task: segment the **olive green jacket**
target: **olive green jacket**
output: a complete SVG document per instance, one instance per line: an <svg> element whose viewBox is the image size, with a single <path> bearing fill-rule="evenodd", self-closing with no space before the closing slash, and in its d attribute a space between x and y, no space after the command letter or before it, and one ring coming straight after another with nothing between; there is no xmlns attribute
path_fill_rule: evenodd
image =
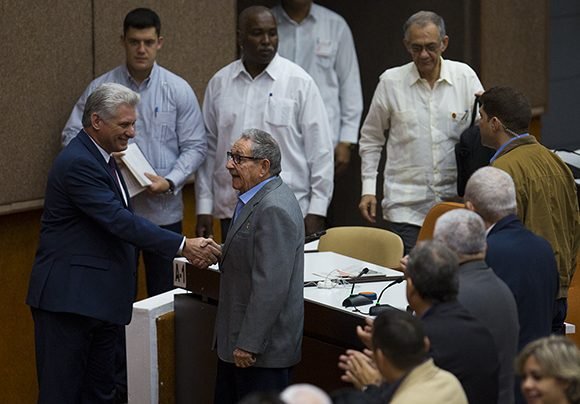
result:
<svg viewBox="0 0 580 404"><path fill-rule="evenodd" d="M491 165L508 172L515 182L518 211L518 215L526 227L549 241L554 251L560 275L560 285L559 298L567 297L567 292L576 267L576 257L580 243L580 220L576 186L571 171L558 156L537 142L533 136L525 136L514 141L505 148Z"/></svg>

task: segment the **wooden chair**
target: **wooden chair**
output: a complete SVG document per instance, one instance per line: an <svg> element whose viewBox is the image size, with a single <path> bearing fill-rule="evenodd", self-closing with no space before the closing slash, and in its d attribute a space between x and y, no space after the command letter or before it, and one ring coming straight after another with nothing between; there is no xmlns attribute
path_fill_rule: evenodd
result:
<svg viewBox="0 0 580 404"><path fill-rule="evenodd" d="M403 243L400 237L396 234L386 230L372 227L351 226L328 228L326 234L319 239L318 251L330 251L392 269L398 269L403 253Z"/></svg>
<svg viewBox="0 0 580 404"><path fill-rule="evenodd" d="M420 241L432 239L435 223L438 218L445 213L451 210L461 208L465 208L465 205L462 203L450 202L442 202L435 205L431 208L427 214L418 236L417 241Z"/></svg>

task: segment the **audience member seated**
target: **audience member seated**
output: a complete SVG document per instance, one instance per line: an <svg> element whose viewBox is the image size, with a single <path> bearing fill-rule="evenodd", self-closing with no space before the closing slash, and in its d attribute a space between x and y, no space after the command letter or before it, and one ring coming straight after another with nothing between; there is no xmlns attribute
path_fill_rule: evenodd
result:
<svg viewBox="0 0 580 404"><path fill-rule="evenodd" d="M516 214L517 207L515 186L511 176L502 170L492 167L484 167L475 172L467 183L464 199L467 208L474 211L483 219L488 230L486 262L511 290L516 300L520 328L519 335L518 351L533 340L550 335L552 327L553 310L559 287L558 271L552 248L548 241L526 229Z"/></svg>
<svg viewBox="0 0 580 404"><path fill-rule="evenodd" d="M430 343L424 332L420 321L408 313L394 309L383 312L376 318L372 333L372 353L376 367L386 382L375 395L380 403L402 404L413 403L451 404L467 403L467 398L457 378L450 373L437 367L428 354ZM359 355L349 356L347 365L350 369L346 371L357 378L365 373L364 369L372 366L359 351Z"/></svg>
<svg viewBox="0 0 580 404"><path fill-rule="evenodd" d="M458 262L455 254L440 242L432 240L417 245L409 256L406 274L407 299L411 307L422 321L426 334L431 342L431 353L436 365L454 374L462 384L470 404L485 403L495 403L498 399L498 377L499 367L498 354L490 332L465 309L457 300L459 284L458 275Z"/></svg>
<svg viewBox="0 0 580 404"><path fill-rule="evenodd" d="M518 358L516 364L517 370L522 379L521 390L528 404L534 403L549 404L575 404L580 403L580 352L573 342L561 336L550 336L532 342L523 349Z"/></svg>
<svg viewBox="0 0 580 404"><path fill-rule="evenodd" d="M484 260L486 253L486 230L483 220L474 212L464 209L457 209L445 213L437 220L434 230L434 238L443 243L457 255L459 262L459 291L457 299L477 320L489 330L494 340L498 352L500 368L499 375L499 396L498 403L503 404L514 403L514 375L513 362L517 354L518 336L519 329L516 303L510 290L506 285L488 266Z"/></svg>
<svg viewBox="0 0 580 404"><path fill-rule="evenodd" d="M496 403L498 399L498 383L499 365L498 354L491 333L456 300L459 287L457 257L452 251L439 241L431 240L422 242L414 248L406 260L406 293L409 304L423 324L425 332L431 343L429 352L434 361L435 365L450 372L458 378L470 403ZM345 372L343 381L355 383L354 378L347 372L353 370L348 361L350 357L361 359L361 354L349 349L345 355L341 356L339 365ZM369 319L365 328L357 327L357 334L363 343L372 350L373 321ZM364 366L362 360L357 360L356 365L371 376L371 366Z"/></svg>

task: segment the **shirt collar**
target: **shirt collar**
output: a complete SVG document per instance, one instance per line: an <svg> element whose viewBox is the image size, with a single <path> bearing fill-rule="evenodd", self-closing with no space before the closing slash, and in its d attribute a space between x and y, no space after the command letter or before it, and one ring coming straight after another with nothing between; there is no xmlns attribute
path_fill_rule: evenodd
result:
<svg viewBox="0 0 580 404"><path fill-rule="evenodd" d="M281 65L281 58L277 52L274 57L268 66L258 75L253 79L256 79L261 76L265 74L269 75L274 81L283 74L283 68ZM238 59L238 65L234 66L234 70L233 77L236 78L243 74L252 80L252 78L245 68L242 59Z"/></svg>
<svg viewBox="0 0 580 404"><path fill-rule="evenodd" d="M111 154L107 153L89 134L85 131L87 134L89 138L95 145L107 164L109 163L110 158L112 158Z"/></svg>
<svg viewBox="0 0 580 404"><path fill-rule="evenodd" d="M304 19L304 20L298 23L288 16L286 9L285 11L281 4L276 7L280 10L280 15L290 24L297 26L304 24L306 21L311 20L314 22L321 18L321 14L320 7L312 2L309 13Z"/></svg>
<svg viewBox="0 0 580 404"><path fill-rule="evenodd" d="M238 196L239 200L241 200L244 205L248 203L266 184L276 178L278 176L272 176L259 183L253 187L249 190Z"/></svg>
<svg viewBox="0 0 580 404"><path fill-rule="evenodd" d="M502 153L510 144L519 139L530 135L527 133L525 133L511 138L506 142L500 146L490 160L490 163L493 163Z"/></svg>
<svg viewBox="0 0 580 404"><path fill-rule="evenodd" d="M145 86L145 88L149 88L154 78L158 75L159 67L156 62L154 62L150 75L139 85L134 79L131 75L128 69L126 64L122 65L124 76L128 84L133 87L138 89L141 86Z"/></svg>
<svg viewBox="0 0 580 404"><path fill-rule="evenodd" d="M441 81L445 81L452 85L453 85L451 74L449 70L448 63L440 56L440 61L441 65L440 74L437 82ZM414 62L411 62L412 66L410 74L408 76L408 86L411 86L420 80L421 80L421 77L416 66Z"/></svg>

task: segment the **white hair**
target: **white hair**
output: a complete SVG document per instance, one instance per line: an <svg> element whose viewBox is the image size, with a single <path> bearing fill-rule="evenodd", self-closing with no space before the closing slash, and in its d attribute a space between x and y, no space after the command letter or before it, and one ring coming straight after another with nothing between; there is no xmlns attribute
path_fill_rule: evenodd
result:
<svg viewBox="0 0 580 404"><path fill-rule="evenodd" d="M288 387L280 394L280 398L287 404L332 404L330 397L321 389L316 386L309 384L295 384Z"/></svg>
<svg viewBox="0 0 580 404"><path fill-rule="evenodd" d="M474 208L483 219L489 223L495 223L508 215L516 213L517 209L516 194L514 181L507 172L493 167L484 167L477 170L470 178L466 185L464 200L473 204Z"/></svg>
<svg viewBox="0 0 580 404"><path fill-rule="evenodd" d="M473 212L466 209L455 209L445 213L439 217L435 224L434 233L434 239L442 242L459 256L470 255L485 252L486 248L486 232L485 225L480 216Z"/></svg>

